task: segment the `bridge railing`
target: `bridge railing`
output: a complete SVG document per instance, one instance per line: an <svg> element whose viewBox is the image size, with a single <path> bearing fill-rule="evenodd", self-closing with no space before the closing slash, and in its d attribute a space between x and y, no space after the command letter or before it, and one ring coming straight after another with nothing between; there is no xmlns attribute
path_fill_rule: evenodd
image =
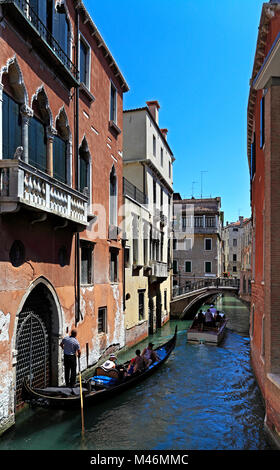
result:
<svg viewBox="0 0 280 470"><path fill-rule="evenodd" d="M207 279L202 279L194 281L190 281L189 285L182 287L177 286L173 287L172 293L172 297L174 298L181 295L198 290L203 288L210 287L230 287L234 288L239 289L240 284L240 280L235 278L205 278Z"/></svg>

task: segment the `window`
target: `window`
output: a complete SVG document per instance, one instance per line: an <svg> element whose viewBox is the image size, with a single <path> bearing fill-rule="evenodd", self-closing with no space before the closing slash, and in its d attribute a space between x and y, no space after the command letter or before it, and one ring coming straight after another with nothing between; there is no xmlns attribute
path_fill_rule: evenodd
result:
<svg viewBox="0 0 280 470"><path fill-rule="evenodd" d="M55 137L54 135L53 152L53 173L54 177L61 181L65 183L67 178L66 177L67 172L66 169L66 143L60 136L56 135Z"/></svg>
<svg viewBox="0 0 280 470"><path fill-rule="evenodd" d="M233 241L233 246L236 247L237 245L237 239L234 238Z"/></svg>
<svg viewBox="0 0 280 470"><path fill-rule="evenodd" d="M110 173L110 203L109 201L110 206L109 217L109 221L110 225L112 225L116 226L117 224L117 180L116 173L114 165Z"/></svg>
<svg viewBox="0 0 280 470"><path fill-rule="evenodd" d="M174 238L173 241L173 250L177 250L177 239Z"/></svg>
<svg viewBox="0 0 280 470"><path fill-rule="evenodd" d="M86 41L80 37L80 82L84 84L89 90L90 87L90 48Z"/></svg>
<svg viewBox="0 0 280 470"><path fill-rule="evenodd" d="M157 181L153 180L153 201L155 205L156 202L156 198L157 200L156 195L157 190L156 186L156 182Z"/></svg>
<svg viewBox="0 0 280 470"><path fill-rule="evenodd" d="M184 241L185 246L185 250L191 250L192 248L192 239L190 238L186 238Z"/></svg>
<svg viewBox="0 0 280 470"><path fill-rule="evenodd" d="M161 165L163 168L163 148L161 148Z"/></svg>
<svg viewBox="0 0 280 470"><path fill-rule="evenodd" d="M233 228L233 232L238 232L238 228Z"/></svg>
<svg viewBox="0 0 280 470"><path fill-rule="evenodd" d="M173 273L176 274L178 273L178 262L177 260L173 260Z"/></svg>
<svg viewBox="0 0 280 470"><path fill-rule="evenodd" d="M112 249L114 248L110 249L110 282L118 282L118 255L119 253L117 249Z"/></svg>
<svg viewBox="0 0 280 470"><path fill-rule="evenodd" d="M207 251L211 251L212 249L212 239L210 238L206 238L205 241L205 250Z"/></svg>
<svg viewBox="0 0 280 470"><path fill-rule="evenodd" d="M93 280L93 244L89 242L81 240L80 242L81 252L81 284L86 285L92 284Z"/></svg>
<svg viewBox="0 0 280 470"><path fill-rule="evenodd" d="M15 152L18 147L22 145L22 135L21 122L20 105L12 98L3 91L2 115L3 117L2 122L3 144L3 159L13 159Z"/></svg>
<svg viewBox="0 0 280 470"><path fill-rule="evenodd" d="M205 273L211 273L212 271L212 263L210 261L206 261L205 264Z"/></svg>
<svg viewBox="0 0 280 470"><path fill-rule="evenodd" d="M139 321L140 321L144 320L145 316L145 290L139 290L138 293L138 315Z"/></svg>
<svg viewBox="0 0 280 470"><path fill-rule="evenodd" d="M107 307L101 307L99 308L98 309L98 334L102 333L106 333L107 329L106 327L107 325Z"/></svg>
<svg viewBox="0 0 280 470"><path fill-rule="evenodd" d="M167 311L167 290L164 290L164 310Z"/></svg>
<svg viewBox="0 0 280 470"><path fill-rule="evenodd" d="M85 188L87 188L89 192L91 190L90 185L91 185L90 178L90 154L87 143L86 138L84 138L81 145L79 149L79 155L80 185L80 192L84 192ZM89 203L90 201L90 197L89 198ZM90 196L90 192L89 195Z"/></svg>
<svg viewBox="0 0 280 470"><path fill-rule="evenodd" d="M235 254L233 254L233 262L236 262L237 260L237 255Z"/></svg>
<svg viewBox="0 0 280 470"><path fill-rule="evenodd" d="M111 82L110 99L110 120L114 122L115 124L117 121L117 93L116 89L112 83Z"/></svg>
<svg viewBox="0 0 280 470"><path fill-rule="evenodd" d="M265 97L263 96L260 103L260 148L263 148L263 146L265 142Z"/></svg>
<svg viewBox="0 0 280 470"><path fill-rule="evenodd" d="M29 130L28 142L29 146L29 163L42 170L42 171L46 171L46 164L47 146L45 129L45 125L40 120L35 117L30 119L28 128Z"/></svg>
<svg viewBox="0 0 280 470"><path fill-rule="evenodd" d="M53 24L53 35L60 46L67 56L70 57L70 36L69 25L66 14L63 7L63 9L57 7L53 12L53 21L52 18L52 8L47 9L47 22L50 26L46 27L51 31L50 27L52 22ZM63 62L65 59L62 55ZM56 45L53 46L56 47Z"/></svg>
<svg viewBox="0 0 280 470"><path fill-rule="evenodd" d="M237 272L237 267L235 266L233 266L233 272Z"/></svg>
<svg viewBox="0 0 280 470"><path fill-rule="evenodd" d="M130 247L125 247L124 252L124 260L125 268L129 268L130 266Z"/></svg>
<svg viewBox="0 0 280 470"><path fill-rule="evenodd" d="M185 272L187 273L191 273L192 271L192 262L190 261L185 261Z"/></svg>
<svg viewBox="0 0 280 470"><path fill-rule="evenodd" d="M153 154L156 158L156 138L153 134Z"/></svg>

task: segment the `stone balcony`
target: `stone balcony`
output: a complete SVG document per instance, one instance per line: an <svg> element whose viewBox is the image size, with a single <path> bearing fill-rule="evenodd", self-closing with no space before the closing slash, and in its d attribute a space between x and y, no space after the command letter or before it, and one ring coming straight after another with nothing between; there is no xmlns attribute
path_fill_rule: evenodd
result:
<svg viewBox="0 0 280 470"><path fill-rule="evenodd" d="M0 214L5 214L18 211L21 207L27 209L47 215L48 214L55 215L68 221L79 225L81 229L86 228L88 221L88 199L86 195L51 177L27 163L17 159L9 160L0 160Z"/></svg>
<svg viewBox="0 0 280 470"><path fill-rule="evenodd" d="M151 261L150 264L151 268L151 272L150 275L155 278L157 279L160 278L167 278L168 276L168 264L164 262L156 261Z"/></svg>

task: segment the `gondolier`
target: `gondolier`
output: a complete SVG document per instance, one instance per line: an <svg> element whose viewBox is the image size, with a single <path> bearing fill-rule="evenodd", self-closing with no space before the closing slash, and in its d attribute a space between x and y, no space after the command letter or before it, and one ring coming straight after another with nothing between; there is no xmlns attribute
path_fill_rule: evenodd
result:
<svg viewBox="0 0 280 470"><path fill-rule="evenodd" d="M80 357L81 353L80 348L80 344L76 338L77 332L74 328L71 332L70 336L66 337L61 341L60 345L64 351L64 363L65 381L67 387L74 387L76 380L76 356Z"/></svg>

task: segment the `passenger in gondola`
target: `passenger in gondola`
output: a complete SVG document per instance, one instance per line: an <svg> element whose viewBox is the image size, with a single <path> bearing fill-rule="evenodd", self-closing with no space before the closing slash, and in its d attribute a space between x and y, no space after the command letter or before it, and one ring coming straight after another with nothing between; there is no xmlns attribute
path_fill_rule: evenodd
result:
<svg viewBox="0 0 280 470"><path fill-rule="evenodd" d="M219 311L218 310L215 316L215 324L216 328L218 328L219 330L222 320L222 316L221 316Z"/></svg>
<svg viewBox="0 0 280 470"><path fill-rule="evenodd" d="M159 359L156 353L153 349L154 344L150 342L147 347L143 350L142 355L143 358L147 367L149 367L151 364Z"/></svg>
<svg viewBox="0 0 280 470"><path fill-rule="evenodd" d="M109 357L109 359L104 362L101 366L104 370L108 371L114 369L116 369L116 363L117 359L115 355L113 354L112 353Z"/></svg>
<svg viewBox="0 0 280 470"><path fill-rule="evenodd" d="M126 375L130 376L138 371L140 371L144 369L145 367L145 363L144 359L141 355L141 352L138 348L136 351L136 357L132 358L128 367Z"/></svg>
<svg viewBox="0 0 280 470"><path fill-rule="evenodd" d="M214 319L211 311L210 310L209 308L206 312L205 317L205 326L208 327L212 327L214 322L213 321Z"/></svg>
<svg viewBox="0 0 280 470"><path fill-rule="evenodd" d="M197 316L197 320L198 328L200 331L203 331L204 321L205 323L205 317L202 311L203 310L200 310Z"/></svg>

